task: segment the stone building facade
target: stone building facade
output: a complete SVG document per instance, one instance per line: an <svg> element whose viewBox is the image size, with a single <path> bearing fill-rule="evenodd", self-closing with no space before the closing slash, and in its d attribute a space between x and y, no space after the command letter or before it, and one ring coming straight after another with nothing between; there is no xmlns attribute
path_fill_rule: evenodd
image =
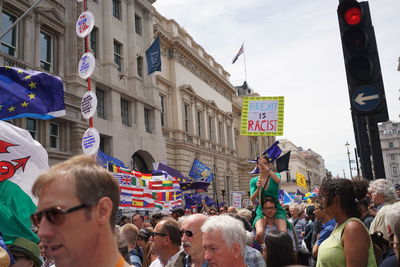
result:
<svg viewBox="0 0 400 267"><path fill-rule="evenodd" d="M380 123L379 127L379 131L381 143L383 158L385 169L386 178L392 180L396 184L400 184L400 122L387 121L389 122Z"/></svg>
<svg viewBox="0 0 400 267"><path fill-rule="evenodd" d="M282 154L284 154L291 150L289 166L289 171L281 173L282 179L281 188L289 192L297 192L297 188L304 193L311 191L315 188L318 188L322 181L326 176L325 164L323 158L318 154L314 151L310 149L304 150L300 147L298 147L292 142L286 139L281 139L279 145L282 150ZM308 187L307 189L297 186L296 181L296 172L303 174L306 178Z"/></svg>
<svg viewBox="0 0 400 267"><path fill-rule="evenodd" d="M88 9L95 15L95 26L90 36L90 47L96 58L96 67L92 79L92 88L98 98L98 109L94 119L94 126L100 133L101 138L100 147L104 152L120 159L128 166L142 170L151 169L155 160L166 158L166 149L159 122L160 118L160 107L158 89L155 85L155 75L148 76L145 70L144 51L153 38L153 0L102 1L88 0ZM75 24L78 17L83 11L83 3L72 1L51 0L42 2L17 24L18 25L1 40L1 48L0 59L4 65L49 72L62 78L65 92L66 116L47 121L26 118L13 120L14 124L28 130L48 151L50 165L82 152L81 141L84 132L88 127L88 122L82 118L80 110L81 97L87 90L87 83L78 76L77 68L80 57L85 52L84 41L75 34ZM2 31L23 14L36 0L24 0L4 1L0 2L2 14Z"/></svg>
<svg viewBox="0 0 400 267"><path fill-rule="evenodd" d="M89 38L89 47L96 57L96 67L91 79L92 90L96 93L98 100L97 112L94 116L94 126L101 135L100 150L123 161L126 166L142 171L152 169L152 163L158 161L166 163L187 175L195 158L215 170L216 180L210 187L209 194L230 204L232 191L243 191L246 197L249 190L249 172L254 166L246 161L254 158L260 149L259 142L263 151L276 139L239 136L242 93L229 82L229 73L219 64L181 27L173 20L169 20L157 13L152 5L156 0L88 0L88 8L95 16L95 26ZM88 121L83 118L80 111L81 98L87 90L87 82L78 77L78 62L85 50L85 42L75 34L76 20L83 11L83 3L76 1L44 0L26 16L1 41L0 60L2 65L42 71L61 77L64 83L66 115L52 120L38 120L30 118L13 119L12 123L29 131L45 148L49 155L49 164L52 165L82 152L81 143L83 134L89 126ZM37 0L0 0L1 19L0 24L1 32L7 28L34 4ZM145 51L157 35L161 37L162 71L147 75Z"/></svg>

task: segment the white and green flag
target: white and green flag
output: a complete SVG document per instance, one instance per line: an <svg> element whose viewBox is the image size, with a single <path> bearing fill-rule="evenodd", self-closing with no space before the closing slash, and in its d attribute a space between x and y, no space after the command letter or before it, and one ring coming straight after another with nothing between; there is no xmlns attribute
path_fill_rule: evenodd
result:
<svg viewBox="0 0 400 267"><path fill-rule="evenodd" d="M39 175L48 169L48 154L41 144L34 140L28 131L24 130L4 121L0 121L0 230L6 243L11 243L16 237L24 237L38 243L38 237L32 232L31 228L30 215L36 211L37 200L32 196L31 191L32 186Z"/></svg>

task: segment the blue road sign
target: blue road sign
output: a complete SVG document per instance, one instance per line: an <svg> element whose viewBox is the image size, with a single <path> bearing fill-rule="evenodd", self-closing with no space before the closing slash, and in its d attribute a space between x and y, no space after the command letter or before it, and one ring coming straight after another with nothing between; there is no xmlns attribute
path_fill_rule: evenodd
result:
<svg viewBox="0 0 400 267"><path fill-rule="evenodd" d="M358 111L365 112L369 112L373 111L378 107L381 100L380 96L379 91L376 87L368 85L365 85L358 87L353 93L351 97L352 106L358 110Z"/></svg>

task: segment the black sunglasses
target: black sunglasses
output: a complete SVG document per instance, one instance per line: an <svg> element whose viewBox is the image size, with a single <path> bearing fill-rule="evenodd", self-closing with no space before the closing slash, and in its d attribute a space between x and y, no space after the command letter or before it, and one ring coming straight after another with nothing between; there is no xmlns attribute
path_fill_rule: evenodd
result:
<svg viewBox="0 0 400 267"><path fill-rule="evenodd" d="M66 214L71 213L75 211L89 207L90 206L85 204L81 204L79 205L65 210L59 207L55 207L46 209L36 213L32 214L30 218L32 222L35 227L39 227L41 221L43 217L44 216L45 216L47 220L51 223L55 225L60 225L64 223Z"/></svg>
<svg viewBox="0 0 400 267"><path fill-rule="evenodd" d="M159 236L163 236L164 237L168 235L164 233L155 232L151 232L150 235L153 237L157 235Z"/></svg>
<svg viewBox="0 0 400 267"><path fill-rule="evenodd" d="M180 234L182 237L184 233L187 237L192 237L194 234L194 232L190 230L182 230L181 229Z"/></svg>

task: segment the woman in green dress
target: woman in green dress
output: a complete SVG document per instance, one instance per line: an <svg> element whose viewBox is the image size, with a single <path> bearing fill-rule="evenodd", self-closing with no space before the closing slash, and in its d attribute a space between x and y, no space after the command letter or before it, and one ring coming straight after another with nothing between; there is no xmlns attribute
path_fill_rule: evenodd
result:
<svg viewBox="0 0 400 267"><path fill-rule="evenodd" d="M251 179L250 182L250 198L254 203L257 199L259 204L256 210L256 216L253 222L253 227L255 224L256 232L256 239L261 245L264 240L264 233L266 226L266 221L262 210L263 204L262 202L264 197L268 196L272 197L276 200L277 204L277 209L275 217L275 225L279 231L287 232L287 218L286 213L278 201L279 189L280 178L280 174L273 171L274 167L273 163L269 161L268 157L264 155L259 159L258 163L258 167L260 170L260 175ZM262 200L259 199L260 190L262 190Z"/></svg>

